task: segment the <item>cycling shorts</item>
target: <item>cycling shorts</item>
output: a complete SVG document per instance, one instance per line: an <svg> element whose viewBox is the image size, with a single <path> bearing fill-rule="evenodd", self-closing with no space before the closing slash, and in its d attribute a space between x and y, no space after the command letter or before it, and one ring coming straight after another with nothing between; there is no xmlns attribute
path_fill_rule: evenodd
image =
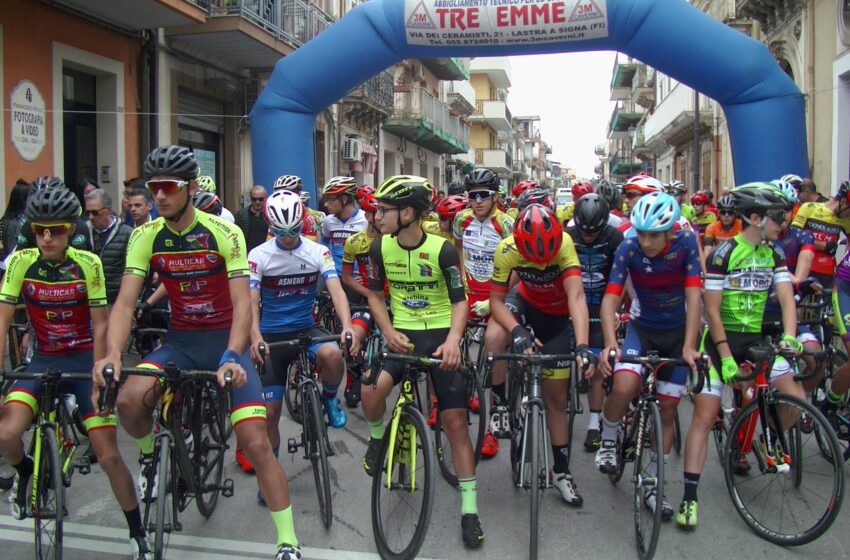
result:
<svg viewBox="0 0 850 560"><path fill-rule="evenodd" d="M796 337L799 342L803 344L810 343L820 343L818 339L813 333L809 325L802 325L798 324L796 332ZM772 312L765 311L763 322L777 324L782 324L781 310ZM778 326L770 325L763 327L762 334L766 336L782 336L784 330ZM850 303L850 298L847 302Z"/></svg>
<svg viewBox="0 0 850 560"><path fill-rule="evenodd" d="M97 415L91 403L92 384L91 380L67 380L60 383L59 390L64 394L74 394L79 411L82 415L84 424L89 431L102 428L117 428L116 417L112 415L102 417ZM24 371L35 372L45 372L48 368L71 373L91 372L93 365L93 354L90 350L74 354L63 356L43 355L36 352L31 361ZM17 402L30 408L34 416L38 413L41 384L41 380L17 380L11 387L5 399L5 403Z"/></svg>
<svg viewBox="0 0 850 560"><path fill-rule="evenodd" d="M845 343L850 343L850 282L836 278L832 294L832 302L834 313L835 324L839 334Z"/></svg>
<svg viewBox="0 0 850 560"><path fill-rule="evenodd" d="M357 311L353 313L351 318L352 322L352 326L357 326L363 329L364 333L369 334L375 326L374 320L370 312L366 311Z"/></svg>
<svg viewBox="0 0 850 560"><path fill-rule="evenodd" d="M287 373L291 363L298 359L299 351L298 347L279 347L270 349L270 357L265 361L261 377L264 398L266 402L279 401L283 398L287 377ZM311 337L321 337L330 335L329 330L315 326L304 330L287 333L264 333L263 338L267 344L298 339L303 334ZM337 345L333 342L312 344L308 349L308 355L311 362L315 363L317 352L320 346L326 344Z"/></svg>
<svg viewBox="0 0 850 560"><path fill-rule="evenodd" d="M638 326L631 321L627 324L625 337L621 349L621 355L635 358L646 355L650 351L656 351L662 357L678 359L682 357L685 332L685 327L674 328L668 331L659 331ZM674 366L668 365L659 369L656 379L656 389L659 397L679 400L685 392L689 372L687 366ZM644 370L640 364L622 363L615 363L614 373L627 372L640 376Z"/></svg>
<svg viewBox="0 0 850 560"><path fill-rule="evenodd" d="M535 337L543 343L542 353L561 354L570 352L571 346L571 336L570 319L568 315L550 315L544 313L532 305L519 294L517 285L506 294L505 305L513 314L516 320L522 325L530 325L534 332ZM544 379L555 379L560 380L569 379L571 362L558 363L555 369L543 369Z"/></svg>
<svg viewBox="0 0 850 560"><path fill-rule="evenodd" d="M721 360L708 331L706 327L701 342L700 351L707 353L710 359L709 378L705 383L700 394L706 394L721 397L723 385L722 377L717 367L721 364ZM739 366L745 358L747 349L751 346L765 343L763 335L759 333L731 333L727 332L726 336L732 355ZM782 376L793 372L792 367L782 356L776 358L773 364L770 376L770 384Z"/></svg>
<svg viewBox="0 0 850 560"><path fill-rule="evenodd" d="M467 408L467 384L463 375L459 372L447 371L433 367L429 373L439 405L440 410ZM418 331L400 330L414 346L412 352L417 355L424 356L431 356L434 351L444 343L451 329L433 329ZM390 374L395 384L401 383L406 363L388 360L383 364L383 370Z"/></svg>
<svg viewBox="0 0 850 560"><path fill-rule="evenodd" d="M228 346L230 329L217 329L219 330L197 331L171 330L167 333L163 344L145 357L140 366L148 365L161 369L166 363L174 363L178 368L217 371L222 354ZM245 369L247 376L247 383L239 388L230 388L231 408L231 422L233 426L243 421L266 420L266 413L260 380L247 347L239 359L239 364Z"/></svg>

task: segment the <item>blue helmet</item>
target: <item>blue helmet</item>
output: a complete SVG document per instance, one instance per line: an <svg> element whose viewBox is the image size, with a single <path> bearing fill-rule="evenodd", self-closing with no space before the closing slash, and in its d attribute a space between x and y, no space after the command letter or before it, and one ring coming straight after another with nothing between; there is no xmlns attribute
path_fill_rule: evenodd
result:
<svg viewBox="0 0 850 560"><path fill-rule="evenodd" d="M656 192L647 194L640 198L631 212L630 219L634 228L639 231L648 232L660 232L672 229L681 216L680 208L674 197L664 192Z"/></svg>
<svg viewBox="0 0 850 560"><path fill-rule="evenodd" d="M782 178L784 179L777 179L770 182L773 185L778 188L789 201L789 207L799 202L799 195L797 190L789 180Z"/></svg>

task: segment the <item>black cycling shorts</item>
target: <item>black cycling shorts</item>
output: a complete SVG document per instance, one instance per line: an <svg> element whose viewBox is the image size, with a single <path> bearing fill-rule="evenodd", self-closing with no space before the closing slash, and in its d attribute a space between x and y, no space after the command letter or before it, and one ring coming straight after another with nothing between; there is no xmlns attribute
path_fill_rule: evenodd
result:
<svg viewBox="0 0 850 560"><path fill-rule="evenodd" d="M277 386L283 387L286 383L287 371L291 363L298 358L299 349L293 346L270 348L270 357L265 361L261 377L261 381L265 393L265 388ZM303 330L286 333L264 333L263 338L267 344L298 339L302 335L313 337L323 337L332 334L327 330L318 326L313 326ZM323 344L336 344L333 342L314 344L309 347L308 352L311 362L315 363L316 355L319 347Z"/></svg>
<svg viewBox="0 0 850 560"><path fill-rule="evenodd" d="M518 322L522 325L530 325L534 332L535 337L543 343L542 352L552 354L565 354L571 352L571 320L569 315L550 315L544 313L529 303L520 295L516 286L507 293L505 300L505 306L511 311ZM569 379L571 362L557 363L554 369L544 369L548 379Z"/></svg>

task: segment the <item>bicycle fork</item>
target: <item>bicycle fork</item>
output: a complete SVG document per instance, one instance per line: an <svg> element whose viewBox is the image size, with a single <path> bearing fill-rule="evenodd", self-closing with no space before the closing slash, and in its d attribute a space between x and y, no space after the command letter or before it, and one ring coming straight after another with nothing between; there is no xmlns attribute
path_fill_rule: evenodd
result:
<svg viewBox="0 0 850 560"><path fill-rule="evenodd" d="M519 475L517 485L522 488L525 484L526 467L527 461L530 465L529 444L530 438L538 438L539 434L530 434L529 414L537 414L539 418L538 425L543 434L543 449L538 451L542 459L541 472L531 473L532 477L536 477L538 485L544 489L549 487L548 475L550 468L548 451L551 447L548 426L545 411L545 406L541 394L541 386L538 373L530 383L529 396L522 404L523 428L522 447L520 457ZM528 411L534 405L535 412ZM534 484L534 478L530 478L530 483Z"/></svg>
<svg viewBox="0 0 850 560"><path fill-rule="evenodd" d="M398 458L398 462L409 464L410 470L409 482L411 494L416 490L416 462L415 437L415 425L406 425L402 434L398 431L402 412L405 403L412 401L413 389L412 382L408 379L404 379L402 386L401 402L393 409L393 413L389 428L389 437L386 464L387 479L386 484L388 490L392 485L392 469L396 447L396 439L400 437L401 445Z"/></svg>

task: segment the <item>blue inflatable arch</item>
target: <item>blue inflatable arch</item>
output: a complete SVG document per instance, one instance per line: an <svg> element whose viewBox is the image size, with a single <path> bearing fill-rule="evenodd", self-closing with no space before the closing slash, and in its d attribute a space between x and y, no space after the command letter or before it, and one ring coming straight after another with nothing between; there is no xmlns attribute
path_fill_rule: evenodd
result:
<svg viewBox="0 0 850 560"><path fill-rule="evenodd" d="M277 63L270 80L251 112L254 183L270 187L279 174L298 174L304 179L305 187L315 193L314 123L318 114L372 76L403 59L496 56L601 50L616 50L632 56L721 103L729 130L737 184L775 178L787 173L808 176L803 95L762 44L730 28L682 0L412 0L371 0L354 8L329 29ZM410 44L422 40L426 31L439 31L453 24L454 31L469 35L490 25L510 36L532 17L550 24L551 34L566 33L561 40L525 44L458 46ZM590 38L576 40L576 32Z"/></svg>

